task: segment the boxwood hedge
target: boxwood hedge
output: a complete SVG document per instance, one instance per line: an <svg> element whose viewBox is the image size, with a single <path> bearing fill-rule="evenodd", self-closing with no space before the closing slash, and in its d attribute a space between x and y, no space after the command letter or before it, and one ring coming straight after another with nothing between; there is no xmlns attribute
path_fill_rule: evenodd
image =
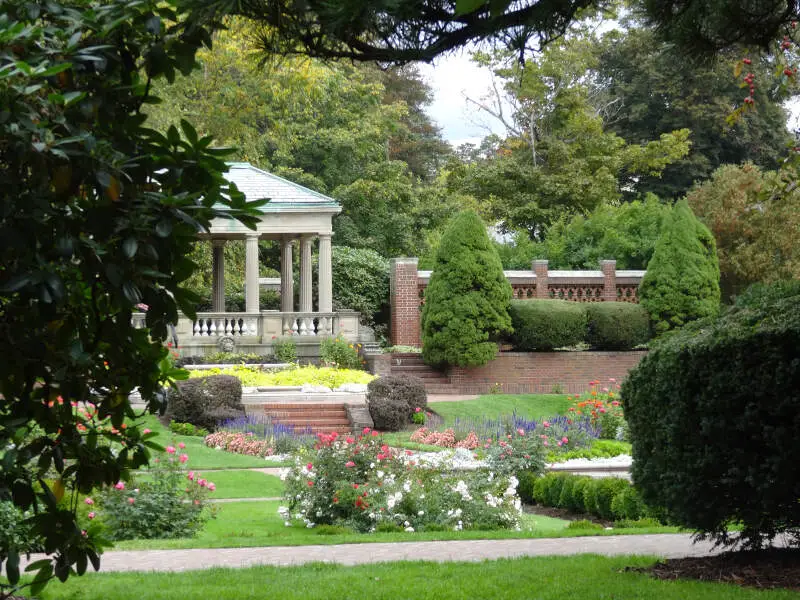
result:
<svg viewBox="0 0 800 600"><path fill-rule="evenodd" d="M587 303L588 331L586 341L594 348L600 350L627 350L648 342L651 336L650 317L646 309L640 305L622 302Z"/></svg>
<svg viewBox="0 0 800 600"><path fill-rule="evenodd" d="M752 290L719 317L695 322L655 343L648 354L631 373L621 389L626 416L629 422L634 457L632 474L646 504L663 505L671 519L725 545L739 541L746 547L758 547L782 532L800 528L800 328L800 282ZM730 523L742 524L741 534L728 532Z"/></svg>
<svg viewBox="0 0 800 600"><path fill-rule="evenodd" d="M514 332L512 342L516 350L522 351L543 350L551 350L555 348L572 346L585 341L587 333L587 321L585 307L580 303L561 300L520 300L511 302L510 313Z"/></svg>

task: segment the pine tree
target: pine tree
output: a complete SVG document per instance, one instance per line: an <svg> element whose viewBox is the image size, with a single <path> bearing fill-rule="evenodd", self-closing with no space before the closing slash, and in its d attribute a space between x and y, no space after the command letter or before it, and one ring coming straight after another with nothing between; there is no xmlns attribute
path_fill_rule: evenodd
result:
<svg viewBox="0 0 800 600"><path fill-rule="evenodd" d="M649 311L654 331L657 335L679 327L690 321L717 314L720 302L719 269L715 242L711 233L694 215L686 200L681 200L674 207L665 224L639 290L640 302Z"/></svg>
<svg viewBox="0 0 800 600"><path fill-rule="evenodd" d="M441 240L430 281L426 290L422 318L423 357L426 363L437 366L475 366L485 364L493 358L497 351L497 340L502 334L511 332L511 320L508 312L512 295L511 287L504 275L499 255L490 240L483 222L476 213L467 211L457 215L450 223Z"/></svg>

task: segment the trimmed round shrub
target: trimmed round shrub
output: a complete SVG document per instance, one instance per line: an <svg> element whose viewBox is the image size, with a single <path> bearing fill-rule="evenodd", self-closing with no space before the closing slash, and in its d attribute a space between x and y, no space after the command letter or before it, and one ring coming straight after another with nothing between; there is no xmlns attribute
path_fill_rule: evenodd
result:
<svg viewBox="0 0 800 600"><path fill-rule="evenodd" d="M405 402L396 399L384 397L379 397L369 402L369 409L374 425L375 429L383 431L400 431L409 423L412 413Z"/></svg>
<svg viewBox="0 0 800 600"><path fill-rule="evenodd" d="M586 476L579 476L574 478L571 488L571 493L570 497L565 499L566 501L564 508L577 513L583 513L587 512L586 510L584 497L586 488L592 484L593 478Z"/></svg>
<svg viewBox="0 0 800 600"><path fill-rule="evenodd" d="M596 489L595 494L595 505L594 510L590 512L603 519L608 520L613 520L614 516L611 508L614 497L630 487L630 483L624 479L613 477L607 477L596 480L595 485Z"/></svg>
<svg viewBox="0 0 800 600"><path fill-rule="evenodd" d="M631 485L626 488L621 490L613 499L611 505L611 512L616 520L625 520L636 521L646 515L647 509L638 491Z"/></svg>
<svg viewBox="0 0 800 600"><path fill-rule="evenodd" d="M370 412L376 429L387 431L398 431L402 429L408 424L417 408L423 409L427 407L427 395L422 379L412 376L386 376L372 380L367 387L367 400Z"/></svg>
<svg viewBox="0 0 800 600"><path fill-rule="evenodd" d="M536 482L541 478L539 474L529 471L522 471L517 476L519 482L517 488L517 492L523 502L527 504L532 504L535 502L534 495L534 487Z"/></svg>
<svg viewBox="0 0 800 600"><path fill-rule="evenodd" d="M367 401L370 402L377 398L388 398L405 402L412 413L418 408L426 409L427 405L427 394L423 380L415 376L401 375L390 375L374 379L367 385Z"/></svg>
<svg viewBox="0 0 800 600"><path fill-rule="evenodd" d="M550 350L556 348L573 346L584 341L587 334L587 319L585 306L581 303L562 300L540 300L512 300L510 311L514 333L511 338L514 348L519 351Z"/></svg>
<svg viewBox="0 0 800 600"><path fill-rule="evenodd" d="M429 283L425 292L425 303L421 314L422 326L423 359L426 363L437 367L458 366L462 367L483 365L494 358L498 350L498 342L502 336L511 332L511 321L508 312L512 289L504 274L499 256L488 235L486 226L475 212L465 211L452 219L442 237Z"/></svg>
<svg viewBox="0 0 800 600"><path fill-rule="evenodd" d="M212 375L177 382L177 388L169 391L167 409L163 418L166 424L172 420L182 423L187 423L213 431L220 421L243 417L245 412L242 402L242 386L239 378L229 375Z"/></svg>
<svg viewBox="0 0 800 600"><path fill-rule="evenodd" d="M675 206L665 222L662 232L639 289L640 304L648 311L655 334L659 335L697 319L717 315L720 303L719 270L715 241L711 233L694 215L686 200L681 200Z"/></svg>
<svg viewBox="0 0 800 600"><path fill-rule="evenodd" d="M586 304L586 308L588 324L588 331L586 341L594 348L600 350L628 350L647 342L651 338L650 318L646 309L640 305L623 302L603 302Z"/></svg>
<svg viewBox="0 0 800 600"><path fill-rule="evenodd" d="M771 288L756 288L718 318L695 323L656 342L622 386L622 396L635 458L632 474L644 501L651 506L663 506L669 520L726 544L735 540L738 534L727 531L731 521L743 525L739 536L745 547L760 547L781 532L800 527L800 373L800 282L791 282Z"/></svg>

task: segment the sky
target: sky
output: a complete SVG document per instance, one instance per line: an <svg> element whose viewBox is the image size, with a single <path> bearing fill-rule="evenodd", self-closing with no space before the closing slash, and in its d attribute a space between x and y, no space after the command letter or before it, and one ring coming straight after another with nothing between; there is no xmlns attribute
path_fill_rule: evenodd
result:
<svg viewBox="0 0 800 600"><path fill-rule="evenodd" d="M467 51L440 57L432 65L420 63L420 71L434 92L434 100L427 110L428 115L442 128L443 137L454 146L467 142L477 143L490 133L504 134L505 130L496 119L481 114L479 110L466 101L465 96L478 100L488 93L492 81L489 69L479 67L472 62Z"/></svg>
<svg viewBox="0 0 800 600"><path fill-rule="evenodd" d="M478 100L488 94L491 84L490 69L479 67L470 60L469 53L465 50L460 53L440 57L432 64L420 64L419 69L434 92L434 100L426 112L441 128L444 139L456 147L462 143L468 142L478 144L488 133L495 133L505 137L505 129L497 120L481 112L477 108L466 101L465 96ZM788 124L791 131L800 128L800 99L786 103L790 114Z"/></svg>

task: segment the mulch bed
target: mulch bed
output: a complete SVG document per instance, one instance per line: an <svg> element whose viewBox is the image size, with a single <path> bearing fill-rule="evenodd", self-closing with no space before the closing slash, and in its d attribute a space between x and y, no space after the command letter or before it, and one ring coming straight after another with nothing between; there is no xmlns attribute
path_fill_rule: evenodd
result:
<svg viewBox="0 0 800 600"><path fill-rule="evenodd" d="M642 572L663 580L690 579L720 583L727 583L762 589L782 588L800 590L800 549L770 549L756 552L728 552L720 555L708 557L692 557L662 561L649 568L638 568L628 567L626 571Z"/></svg>

